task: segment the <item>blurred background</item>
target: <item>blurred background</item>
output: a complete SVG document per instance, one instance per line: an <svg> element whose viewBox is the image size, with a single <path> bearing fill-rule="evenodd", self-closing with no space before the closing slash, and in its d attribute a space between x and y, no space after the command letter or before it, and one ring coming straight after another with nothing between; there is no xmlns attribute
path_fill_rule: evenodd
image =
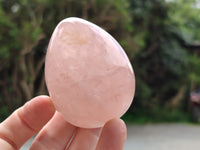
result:
<svg viewBox="0 0 200 150"><path fill-rule="evenodd" d="M48 94L45 83L44 74L44 66L45 56L49 40L54 29L61 20L68 17L74 16L86 19L100 26L110 33L122 46L126 52L133 66L136 77L136 90L134 100L129 110L123 117L128 126L128 135L125 150L146 150L148 145L148 150L166 150L189 149L198 150L200 146L200 127L192 123L199 123L200 119L200 0L80 0L5 0L0 0L0 122L2 121L17 108L33 97L42 94ZM31 140L23 146L22 150L28 150Z"/></svg>
<svg viewBox="0 0 200 150"><path fill-rule="evenodd" d="M0 0L0 121L4 120L11 112L36 95L44 94L48 94L45 84L44 73L44 67L45 55L49 40L53 31L56 26L62 19L73 16L80 17L90 21L100 26L113 35L122 46L126 52L131 62L135 72L136 78L136 94L132 105L129 110L122 118L127 122L139 123L164 122L187 122L198 121L200 117L199 99L200 76L200 0L83 0L79 1L73 0Z"/></svg>

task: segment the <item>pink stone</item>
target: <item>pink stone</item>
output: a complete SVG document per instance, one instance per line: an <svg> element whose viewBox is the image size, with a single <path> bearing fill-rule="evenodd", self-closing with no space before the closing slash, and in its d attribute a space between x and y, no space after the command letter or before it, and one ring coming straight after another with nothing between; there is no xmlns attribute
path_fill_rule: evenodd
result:
<svg viewBox="0 0 200 150"><path fill-rule="evenodd" d="M133 70L127 56L121 47L115 39L105 31L96 25L85 20L72 17L74 18L67 18L59 23L54 31L50 41L46 57L45 70L46 83L51 97L57 111L61 113L66 121L76 126L86 128L94 128L103 126L108 120L121 117L127 110L131 104L134 95L135 87L135 79Z"/></svg>

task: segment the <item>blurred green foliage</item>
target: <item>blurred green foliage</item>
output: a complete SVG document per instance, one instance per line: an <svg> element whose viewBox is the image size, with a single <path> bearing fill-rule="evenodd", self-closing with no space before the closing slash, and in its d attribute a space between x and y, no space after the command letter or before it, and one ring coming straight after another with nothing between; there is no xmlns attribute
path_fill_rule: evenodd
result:
<svg viewBox="0 0 200 150"><path fill-rule="evenodd" d="M7 115L32 97L41 94L47 94L43 74L45 53L51 35L58 22L67 17L74 16L86 19L100 26L106 30L117 39L126 51L133 66L136 77L136 90L133 104L124 118L128 120L133 120L137 122L160 121L189 121L189 92L200 86L200 30L198 30L200 23L199 6L200 0L84 0L80 1L70 0L61 0L57 1L51 0L1 0L0 3L0 104L0 120L4 119Z"/></svg>

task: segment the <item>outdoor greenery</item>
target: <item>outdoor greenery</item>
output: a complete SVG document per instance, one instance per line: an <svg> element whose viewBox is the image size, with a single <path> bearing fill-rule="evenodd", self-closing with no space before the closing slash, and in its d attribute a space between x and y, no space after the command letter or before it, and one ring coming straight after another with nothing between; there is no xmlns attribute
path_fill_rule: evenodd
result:
<svg viewBox="0 0 200 150"><path fill-rule="evenodd" d="M49 40L54 29L58 22L65 18L72 16L80 17L90 21L102 27L117 39L128 55L133 67L136 78L136 88L135 97L132 105L128 112L123 118L137 122L160 121L189 121L190 117L189 104L189 93L200 86L200 30L197 28L200 27L200 0L80 0L61 0L57 1L53 0L0 0L0 121L4 119L15 109L33 97L40 94L47 94L44 76L44 65L45 55Z"/></svg>

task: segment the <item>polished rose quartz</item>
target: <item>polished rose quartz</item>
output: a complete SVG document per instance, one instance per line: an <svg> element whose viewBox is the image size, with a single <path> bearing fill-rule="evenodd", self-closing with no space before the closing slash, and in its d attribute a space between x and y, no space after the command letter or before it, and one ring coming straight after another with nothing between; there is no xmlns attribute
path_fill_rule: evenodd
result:
<svg viewBox="0 0 200 150"><path fill-rule="evenodd" d="M133 71L127 56L121 47L115 39L105 31L99 27L89 22L82 19L72 17L64 20L59 23L54 31L49 44L46 57L45 70L46 83L51 97L57 111L61 113L66 121L76 126L86 128L94 128L103 126L108 120L121 117L127 110L131 104L134 95L135 87L135 79Z"/></svg>

